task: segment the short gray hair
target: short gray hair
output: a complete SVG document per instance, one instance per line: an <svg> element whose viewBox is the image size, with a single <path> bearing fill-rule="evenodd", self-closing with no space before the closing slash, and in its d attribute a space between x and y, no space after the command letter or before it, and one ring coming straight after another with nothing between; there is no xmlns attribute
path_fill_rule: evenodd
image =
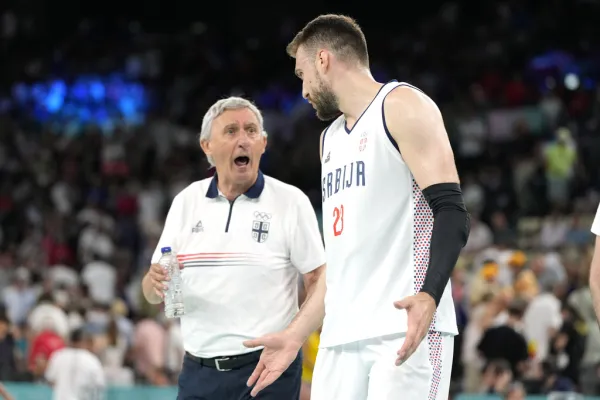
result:
<svg viewBox="0 0 600 400"><path fill-rule="evenodd" d="M250 101L240 97L232 96L221 100L220 100L213 104L206 113L203 119L199 136L200 142L210 140L212 127L214 120L226 111L247 108L253 112L257 117L262 135L266 137L267 133L264 129L263 117L259 109ZM213 158L207 154L207 159L210 165L215 166Z"/></svg>

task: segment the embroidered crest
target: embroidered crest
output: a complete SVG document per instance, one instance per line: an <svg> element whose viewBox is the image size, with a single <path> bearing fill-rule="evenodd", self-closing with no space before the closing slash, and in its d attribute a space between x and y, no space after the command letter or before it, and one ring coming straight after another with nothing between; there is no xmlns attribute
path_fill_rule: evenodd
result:
<svg viewBox="0 0 600 400"><path fill-rule="evenodd" d="M269 231L270 225L271 214L263 212L255 211L254 214L254 219L252 223L252 238L259 243L262 243L266 241L269 235Z"/></svg>

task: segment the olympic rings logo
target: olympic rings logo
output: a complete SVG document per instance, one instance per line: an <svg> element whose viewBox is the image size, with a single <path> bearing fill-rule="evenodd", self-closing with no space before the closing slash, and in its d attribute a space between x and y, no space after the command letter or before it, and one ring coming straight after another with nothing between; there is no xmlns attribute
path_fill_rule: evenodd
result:
<svg viewBox="0 0 600 400"><path fill-rule="evenodd" d="M254 217L257 219L264 221L270 220L271 218L271 214L263 212L255 211L254 213Z"/></svg>

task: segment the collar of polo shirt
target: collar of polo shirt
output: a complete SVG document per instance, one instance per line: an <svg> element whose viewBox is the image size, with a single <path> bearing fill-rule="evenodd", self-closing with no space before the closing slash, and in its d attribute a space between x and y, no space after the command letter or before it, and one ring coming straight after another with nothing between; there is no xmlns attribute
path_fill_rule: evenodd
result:
<svg viewBox="0 0 600 400"><path fill-rule="evenodd" d="M246 196L253 199L258 198L261 194L264 188L265 183L263 174L259 169L257 179L255 182L244 194ZM216 173L215 173L211 181L206 193L206 197L211 198L216 198L219 196L218 183L218 177Z"/></svg>

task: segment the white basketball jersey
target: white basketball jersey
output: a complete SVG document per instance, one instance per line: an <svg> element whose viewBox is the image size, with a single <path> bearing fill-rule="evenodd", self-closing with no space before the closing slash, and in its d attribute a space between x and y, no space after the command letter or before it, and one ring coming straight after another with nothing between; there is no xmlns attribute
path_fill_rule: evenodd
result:
<svg viewBox="0 0 600 400"><path fill-rule="evenodd" d="M328 347L384 335L407 332L406 311L395 309L393 302L418 292L422 286L429 262L429 247L433 224L433 214L407 166L404 162L395 142L388 132L383 114L383 102L388 93L398 86L409 84L393 81L383 86L351 130L347 129L343 114L325 130L322 146L323 231L325 240L327 263L326 315L321 336L321 346ZM458 334L450 284L447 285L430 329L451 334Z"/></svg>

